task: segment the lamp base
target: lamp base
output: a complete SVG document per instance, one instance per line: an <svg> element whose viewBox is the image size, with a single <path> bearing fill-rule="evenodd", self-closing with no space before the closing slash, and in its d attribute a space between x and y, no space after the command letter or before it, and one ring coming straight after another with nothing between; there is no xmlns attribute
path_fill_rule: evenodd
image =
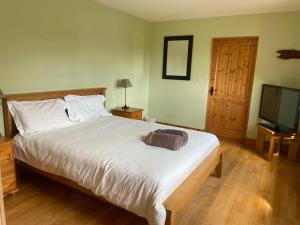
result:
<svg viewBox="0 0 300 225"><path fill-rule="evenodd" d="M126 105L121 108L124 110L129 110L127 109L131 108Z"/></svg>

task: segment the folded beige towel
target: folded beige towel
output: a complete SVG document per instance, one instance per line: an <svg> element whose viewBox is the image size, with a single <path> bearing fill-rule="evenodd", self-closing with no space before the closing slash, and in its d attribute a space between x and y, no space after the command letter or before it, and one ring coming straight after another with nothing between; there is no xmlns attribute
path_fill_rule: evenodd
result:
<svg viewBox="0 0 300 225"><path fill-rule="evenodd" d="M187 132L179 130L171 129L159 129L154 131L156 132L154 133L163 133L168 134L177 135L181 136L182 140L182 146L186 145L188 141L188 136Z"/></svg>
<svg viewBox="0 0 300 225"><path fill-rule="evenodd" d="M165 148L172 150L179 150L182 146L182 140L181 136L177 135L176 135L161 133L150 132L146 137L145 139L145 143L148 145L160 147Z"/></svg>

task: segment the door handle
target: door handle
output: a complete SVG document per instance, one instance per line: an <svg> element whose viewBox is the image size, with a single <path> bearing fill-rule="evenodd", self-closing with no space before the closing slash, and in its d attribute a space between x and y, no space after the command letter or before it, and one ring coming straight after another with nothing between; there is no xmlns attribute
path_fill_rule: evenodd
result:
<svg viewBox="0 0 300 225"><path fill-rule="evenodd" d="M218 90L214 89L213 85L212 88L211 86L209 92L211 96L215 93L213 92L215 92Z"/></svg>

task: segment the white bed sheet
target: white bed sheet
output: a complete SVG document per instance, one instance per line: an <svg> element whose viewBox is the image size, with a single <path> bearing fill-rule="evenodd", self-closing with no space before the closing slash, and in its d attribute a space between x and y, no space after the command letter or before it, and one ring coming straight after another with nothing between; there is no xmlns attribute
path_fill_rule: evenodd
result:
<svg viewBox="0 0 300 225"><path fill-rule="evenodd" d="M151 131L161 128L170 128L170 126L128 119L115 116L106 116L72 126L49 131L24 138L18 135L14 138L15 142L15 154L16 158L38 169L67 178L90 190L97 195L101 196L110 202L146 218L151 225L165 225L166 213L162 203L198 165L220 144L215 135L203 132L188 130L189 140L188 144L178 151L172 151L167 149L145 145L141 139Z"/></svg>

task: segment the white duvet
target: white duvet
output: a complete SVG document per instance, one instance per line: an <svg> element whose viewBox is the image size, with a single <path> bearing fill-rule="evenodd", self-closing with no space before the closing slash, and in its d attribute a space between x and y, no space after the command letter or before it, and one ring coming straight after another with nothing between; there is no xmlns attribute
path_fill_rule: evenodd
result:
<svg viewBox="0 0 300 225"><path fill-rule="evenodd" d="M25 138L18 135L14 138L16 145L15 150L16 158L38 169L73 180L82 186L103 197L110 202L146 218L150 225L165 225L166 212L163 206L163 202L198 165L220 144L215 135L209 133L187 130L189 137L188 144L178 151L172 151L167 149L145 145L141 139L151 131L160 128L170 128L168 126L123 118L114 116L106 116L90 121L83 122L74 126L52 130Z"/></svg>

